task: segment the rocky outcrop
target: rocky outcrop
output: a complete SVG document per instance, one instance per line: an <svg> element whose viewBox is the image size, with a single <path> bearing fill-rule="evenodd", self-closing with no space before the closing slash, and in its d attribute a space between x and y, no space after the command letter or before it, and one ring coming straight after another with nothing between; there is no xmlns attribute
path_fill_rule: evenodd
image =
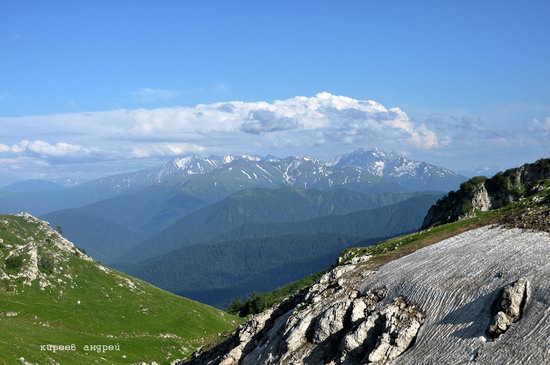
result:
<svg viewBox="0 0 550 365"><path fill-rule="evenodd" d="M357 291L358 284L372 272L351 264L337 267L322 277L302 297L290 299L281 305L254 317L225 342L225 354L219 347L208 350L188 362L188 364L248 364L252 365L261 364L387 364L408 349L412 344L425 318L424 313L402 295L390 301L385 300L387 291L385 287L374 288L363 291Z"/></svg>
<svg viewBox="0 0 550 365"><path fill-rule="evenodd" d="M550 159L542 159L534 163L525 165L499 173L488 179L484 177L475 177L463 183L458 191L452 191L433 205L428 212L422 224L423 229L442 224L451 222L470 217L477 211L486 211L500 208L523 197L533 195L545 188L543 181L550 179Z"/></svg>
<svg viewBox="0 0 550 365"><path fill-rule="evenodd" d="M345 364L385 364L390 362L408 349L413 343L416 338L418 331L424 322L425 316L416 305L412 305L403 297L398 297L392 302L364 317L354 327L342 340L340 363Z"/></svg>
<svg viewBox="0 0 550 365"><path fill-rule="evenodd" d="M521 278L516 281L505 286L502 290L495 304L497 312L487 330L487 334L492 338L497 338L508 330L512 323L516 322L520 319L527 300L529 281L525 278Z"/></svg>

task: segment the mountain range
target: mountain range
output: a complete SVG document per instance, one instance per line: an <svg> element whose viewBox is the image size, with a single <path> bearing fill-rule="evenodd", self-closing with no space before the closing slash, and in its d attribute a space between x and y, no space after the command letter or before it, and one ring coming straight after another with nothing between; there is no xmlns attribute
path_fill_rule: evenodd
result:
<svg viewBox="0 0 550 365"><path fill-rule="evenodd" d="M0 191L0 209L6 211L14 209L31 211L61 229L64 235L94 258L170 290L223 307L236 295L248 295L251 290L267 290L318 270L335 258L340 250L360 241L374 243L378 239L418 229L427 210L442 193L458 186L464 178L447 169L372 148L356 150L327 162L309 157L291 157L281 158L270 155L263 157L253 155L189 156L175 158L158 167L102 178L67 188L57 188L35 181L19 184L20 189L9 188ZM213 246L219 252L227 252L224 260L235 261L222 274L212 265L204 265ZM265 247L261 270L247 271L252 266L248 253L254 251L253 247ZM296 258L285 252L291 245L304 261L302 271L283 269L292 265ZM201 278L193 286L181 277L196 277L199 272ZM314 242L318 243L318 250L307 252ZM180 265L173 261L174 256L180 259ZM280 279L270 280L275 275Z"/></svg>
<svg viewBox="0 0 550 365"><path fill-rule="evenodd" d="M93 181L85 184L108 187L115 191L132 191L148 185L160 183L187 183L189 190L196 189L199 182L204 190L205 180L215 187L220 186L228 190L241 189L252 186L259 187L288 186L303 188L327 189L337 187L343 187L355 189L393 189L411 191L427 190L446 191L456 187L465 178L449 170L423 162L412 160L393 152L389 153L375 148L359 149L351 153L342 155L329 162L324 162L315 158L290 156L285 158L280 158L270 155L263 157L251 155L200 156L196 155L173 159L159 167L127 174L117 175ZM383 183L390 186L382 188ZM368 186L359 187L362 183ZM201 179L203 175L209 179Z"/></svg>
<svg viewBox="0 0 550 365"><path fill-rule="evenodd" d="M105 224L129 227L147 226L144 222L163 220L162 212L173 212L171 223L154 235L169 243L168 252L131 264L128 271L172 291L225 307L232 298L252 295L244 302L236 300L230 307L232 313L253 315L247 322L223 311L164 291L94 260L46 222L27 214L0 216L0 328L0 362L29 364L46 362L76 364L82 363L239 364L333 363L337 364L392 363L417 364L420 358L431 364L459 361L493 364L512 363L548 363L549 355L544 349L548 334L548 299L550 270L547 260L550 237L550 160L545 159L497 174L492 179L475 178L463 183L458 191L449 193L423 192L367 194L342 188L323 190L285 186L274 189L256 187L243 189L211 204L184 191L174 197L161 185L150 185L142 196L138 191L67 211L88 220L104 219L87 231L102 230ZM150 206L150 215L141 216L138 211ZM385 237L415 231L386 241ZM96 352L95 344L108 347ZM271 293L250 294L279 288ZM416 232L424 220L426 229Z"/></svg>
<svg viewBox="0 0 550 365"><path fill-rule="evenodd" d="M225 308L236 297L245 297L256 291L265 292L319 271L333 263L343 249L356 245L371 245L385 238L418 230L427 211L441 194L420 194L411 198L377 208L336 215L325 215L312 219L293 222L266 220L262 223L249 223L236 226L227 224L225 220L215 221L210 225L193 219L187 224L174 226L170 236L153 237L136 248L130 257L135 258L140 250L151 253L151 249L170 242L172 249L163 254L157 249L154 257L129 265L115 266L133 275L162 288L220 308ZM199 238L191 239L184 227L199 227L222 233L207 241L204 231L199 231ZM226 228L216 230L218 226Z"/></svg>
<svg viewBox="0 0 550 365"><path fill-rule="evenodd" d="M18 183L19 186L32 185L32 189L27 189L8 187L0 189L0 212L11 213L26 211L39 215L62 209L75 208L121 195L140 191L146 187L162 185L175 186L182 191L208 202L214 202L245 188L252 187L275 188L285 186L323 190L341 188L368 193L424 191L447 191L457 188L466 178L447 169L419 161L412 160L396 153L389 153L375 148L358 150L336 157L333 161L325 162L314 158L290 156L285 158L280 158L270 155L263 157L253 155L193 156L177 157L160 166L134 172L110 176L59 189L52 190L47 182L42 183L43 189L38 188L41 184L37 181Z"/></svg>

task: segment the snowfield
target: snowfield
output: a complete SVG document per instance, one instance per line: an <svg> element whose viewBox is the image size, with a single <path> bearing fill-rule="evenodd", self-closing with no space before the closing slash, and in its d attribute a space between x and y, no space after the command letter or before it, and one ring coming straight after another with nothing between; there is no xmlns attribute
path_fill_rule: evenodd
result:
<svg viewBox="0 0 550 365"><path fill-rule="evenodd" d="M426 319L417 336L415 344L395 360L392 364L465 364L469 363L486 364L550 364L550 234L525 230L484 227L461 234L420 250L383 266L375 273L364 280L360 286L361 292L384 284L388 290L386 300L403 294L412 302L417 304L426 315ZM525 276L529 281L528 299L521 320L513 324L506 333L494 341L485 338L485 331L492 317L491 308L501 287Z"/></svg>

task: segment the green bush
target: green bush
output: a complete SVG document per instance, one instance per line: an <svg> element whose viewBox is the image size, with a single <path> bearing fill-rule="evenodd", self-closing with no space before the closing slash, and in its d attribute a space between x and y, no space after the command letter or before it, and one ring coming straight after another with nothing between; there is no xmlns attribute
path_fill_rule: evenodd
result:
<svg viewBox="0 0 550 365"><path fill-rule="evenodd" d="M239 298L235 298L230 304L227 309L227 312L231 314L238 315L240 313L244 306L244 302Z"/></svg>
<svg viewBox="0 0 550 365"><path fill-rule="evenodd" d="M260 313L268 307L267 303L269 294L263 294L253 293L246 302L242 302L239 298L235 299L230 305L227 311L232 314L237 314L242 317L252 314Z"/></svg>
<svg viewBox="0 0 550 365"><path fill-rule="evenodd" d="M284 299L292 296L303 290L311 285L321 277L326 271L322 271L310 275L298 281L291 283L267 293L254 293L250 295L248 299L244 300L237 298L231 303L227 309L229 313L244 317L251 315L257 314L267 309L276 304L281 303Z"/></svg>
<svg viewBox="0 0 550 365"><path fill-rule="evenodd" d="M11 256L5 260L6 269L12 271L19 271L20 269L23 265L24 260L23 256L19 255L15 256Z"/></svg>
<svg viewBox="0 0 550 365"><path fill-rule="evenodd" d="M40 259L38 265L41 272L48 274L53 274L55 262L54 262L53 258L46 256L42 256Z"/></svg>

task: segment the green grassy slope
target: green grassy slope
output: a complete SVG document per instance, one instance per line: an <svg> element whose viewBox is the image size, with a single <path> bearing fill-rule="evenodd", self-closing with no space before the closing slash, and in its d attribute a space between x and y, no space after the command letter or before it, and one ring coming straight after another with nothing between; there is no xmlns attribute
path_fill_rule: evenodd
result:
<svg viewBox="0 0 550 365"><path fill-rule="evenodd" d="M130 364L140 361L155 361L164 365L172 360L185 357L198 348L214 340L221 333L232 329L237 324L234 317L211 307L168 293L143 282L102 266L85 255L42 222L29 216L12 216L0 215L0 364L20 363L20 357L33 364ZM41 345L74 345L75 351L49 351L41 349ZM119 346L114 349L103 352L86 349L87 345Z"/></svg>

